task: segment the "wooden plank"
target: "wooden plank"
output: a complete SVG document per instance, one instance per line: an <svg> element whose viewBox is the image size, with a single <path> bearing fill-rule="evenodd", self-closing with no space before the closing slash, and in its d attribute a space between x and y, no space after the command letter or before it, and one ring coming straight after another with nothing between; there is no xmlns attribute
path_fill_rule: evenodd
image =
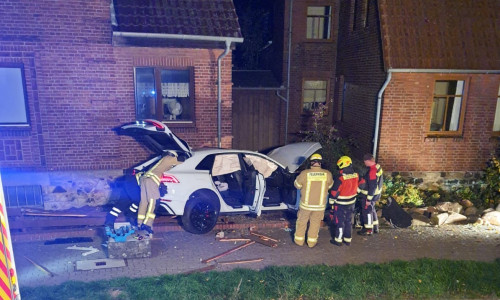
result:
<svg viewBox="0 0 500 300"><path fill-rule="evenodd" d="M274 239L270 237L259 233L255 231L251 231L250 234L257 236L262 239L266 240L270 240L276 242L276 243L280 241L275 239Z"/></svg>
<svg viewBox="0 0 500 300"><path fill-rule="evenodd" d="M246 242L251 241L250 239L242 238L222 238L218 239L218 241L225 242L244 242L242 241Z"/></svg>
<svg viewBox="0 0 500 300"><path fill-rule="evenodd" d="M259 262L263 260L265 258L258 258L254 259L242 260L237 260L222 262L218 262L219 265L224 265L241 264L248 263Z"/></svg>
<svg viewBox="0 0 500 300"><path fill-rule="evenodd" d="M215 256L201 261L203 263L207 263L212 261L229 254L249 246L255 243L255 241L249 241L244 244L226 251L220 254Z"/></svg>
<svg viewBox="0 0 500 300"><path fill-rule="evenodd" d="M242 235L243 238L247 238L253 240L251 241L256 242L264 245L270 247L275 248L279 245L277 243L270 240L264 240L256 236L252 235L250 235L246 236Z"/></svg>

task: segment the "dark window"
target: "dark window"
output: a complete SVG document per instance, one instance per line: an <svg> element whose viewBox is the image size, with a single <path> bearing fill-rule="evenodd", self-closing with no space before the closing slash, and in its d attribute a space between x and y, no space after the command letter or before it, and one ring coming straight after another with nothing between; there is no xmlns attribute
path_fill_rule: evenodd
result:
<svg viewBox="0 0 500 300"><path fill-rule="evenodd" d="M0 125L29 125L28 115L26 91L24 73L22 65L0 65Z"/></svg>
<svg viewBox="0 0 500 300"><path fill-rule="evenodd" d="M135 69L136 111L137 119L155 119L167 122L194 122L194 103L193 72L192 68L179 70L175 69L167 69L143 67L139 67Z"/></svg>

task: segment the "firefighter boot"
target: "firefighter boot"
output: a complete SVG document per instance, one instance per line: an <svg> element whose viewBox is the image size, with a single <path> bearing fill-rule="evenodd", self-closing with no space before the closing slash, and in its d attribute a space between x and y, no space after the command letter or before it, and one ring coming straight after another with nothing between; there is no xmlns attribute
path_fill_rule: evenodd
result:
<svg viewBox="0 0 500 300"><path fill-rule="evenodd" d="M372 229L368 229L364 228L356 233L359 235L365 236L369 236L373 235L373 231Z"/></svg>
<svg viewBox="0 0 500 300"><path fill-rule="evenodd" d="M342 242L338 242L333 239L329 241L331 242L330 243L334 245L339 246L339 247L342 246Z"/></svg>
<svg viewBox="0 0 500 300"><path fill-rule="evenodd" d="M374 225L373 229L373 233L378 234L379 232L379 225Z"/></svg>

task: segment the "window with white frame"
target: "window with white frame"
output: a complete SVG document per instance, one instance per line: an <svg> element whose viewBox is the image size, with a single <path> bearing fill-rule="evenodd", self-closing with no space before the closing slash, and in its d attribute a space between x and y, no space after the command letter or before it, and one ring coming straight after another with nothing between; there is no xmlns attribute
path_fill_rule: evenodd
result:
<svg viewBox="0 0 500 300"><path fill-rule="evenodd" d="M0 65L0 126L25 126L29 124L26 96L26 92L23 66L19 64L7 65Z"/></svg>
<svg viewBox="0 0 500 300"><path fill-rule="evenodd" d="M435 133L441 132L442 133L458 133L462 130L463 124L463 119L465 112L465 98L464 93L466 86L466 80L439 80L435 82L433 99L431 112L430 132Z"/></svg>
<svg viewBox="0 0 500 300"><path fill-rule="evenodd" d="M500 84L498 89L496 105L495 116L493 128L493 133L496 135L500 135Z"/></svg>
<svg viewBox="0 0 500 300"><path fill-rule="evenodd" d="M135 70L136 111L137 119L154 119L166 122L176 122L178 123L194 121L194 106L193 69L173 69L146 67L137 67Z"/></svg>
<svg viewBox="0 0 500 300"><path fill-rule="evenodd" d="M305 80L303 83L303 112L310 112L315 109L321 104L326 105L328 81L324 80Z"/></svg>
<svg viewBox="0 0 500 300"><path fill-rule="evenodd" d="M306 37L309 39L331 39L331 28L332 10L331 6L307 6L307 30Z"/></svg>

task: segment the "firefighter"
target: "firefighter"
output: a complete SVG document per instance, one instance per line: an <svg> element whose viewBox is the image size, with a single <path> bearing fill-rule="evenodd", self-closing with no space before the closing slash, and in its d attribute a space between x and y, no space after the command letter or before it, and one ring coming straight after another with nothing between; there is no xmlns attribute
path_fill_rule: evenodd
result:
<svg viewBox="0 0 500 300"><path fill-rule="evenodd" d="M121 199L116 203L115 203L111 209L107 214L105 220L105 226L111 229L114 229L114 224L118 216L123 212L127 221L133 226L131 227L137 227L137 218L138 204L139 204L137 200L129 200Z"/></svg>
<svg viewBox="0 0 500 300"><path fill-rule="evenodd" d="M324 217L329 187L330 189L333 184L333 180L331 172L321 168L322 156L316 153L310 157L310 168L302 171L295 180L294 184L296 188L300 190L301 196L297 217L294 241L297 245L304 246L306 229L309 222L309 228L307 234L307 243L310 248L314 247L317 243L320 225Z"/></svg>
<svg viewBox="0 0 500 300"><path fill-rule="evenodd" d="M176 152L172 151L167 151L166 155L157 162L153 167L140 177L139 182L140 182L141 198L139 205L137 219L139 229L143 230L150 234L153 234L153 222L156 216L155 211L156 207L160 204L160 190L159 192L160 184L160 179L163 173L164 172L169 170L174 166L180 163L177 158L178 156Z"/></svg>
<svg viewBox="0 0 500 300"><path fill-rule="evenodd" d="M351 157L343 156L336 162L340 170L339 175L335 178L333 187L330 193L329 204L333 207L330 211L330 219L332 219L331 226L332 224L333 239L329 241L336 246L342 246L344 242L348 247L352 240L352 216L355 206L358 187L359 175L353 170Z"/></svg>
<svg viewBox="0 0 500 300"><path fill-rule="evenodd" d="M358 234L368 236L379 232L379 224L375 206L376 201L380 200L383 184L383 171L380 165L376 163L372 154L365 154L363 158L365 165L368 169L362 180L359 192L364 195L364 203L362 203L362 212L363 226L362 230L358 231Z"/></svg>

